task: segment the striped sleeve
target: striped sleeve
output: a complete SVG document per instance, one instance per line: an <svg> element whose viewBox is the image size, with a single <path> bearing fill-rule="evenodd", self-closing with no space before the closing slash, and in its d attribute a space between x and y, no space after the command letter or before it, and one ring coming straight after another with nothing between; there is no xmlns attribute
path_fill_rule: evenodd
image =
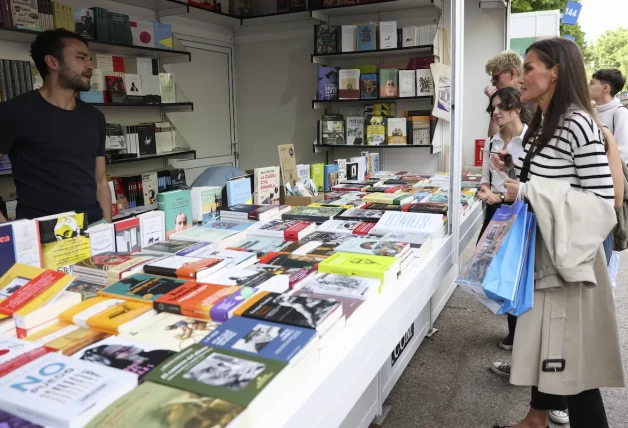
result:
<svg viewBox="0 0 628 428"><path fill-rule="evenodd" d="M565 134L572 146L575 168L582 190L590 192L611 204L614 204L614 191L611 173L600 129L590 116L583 112L576 111L565 119L565 127L569 130Z"/></svg>

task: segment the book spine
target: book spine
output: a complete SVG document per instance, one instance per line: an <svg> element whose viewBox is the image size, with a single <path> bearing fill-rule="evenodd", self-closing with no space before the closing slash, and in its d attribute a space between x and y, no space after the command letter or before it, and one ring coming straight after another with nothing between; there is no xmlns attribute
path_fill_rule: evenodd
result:
<svg viewBox="0 0 628 428"><path fill-rule="evenodd" d="M14 95L14 84L11 73L11 69L9 60L2 59L4 60L0 60L3 68L6 80L6 96L7 100L13 99Z"/></svg>
<svg viewBox="0 0 628 428"><path fill-rule="evenodd" d="M169 303L165 303L156 301L153 302L154 309L158 312L165 312L180 315L182 315L182 312L181 305Z"/></svg>
<svg viewBox="0 0 628 428"><path fill-rule="evenodd" d="M5 76L4 66L3 62L7 60L0 60L0 101L4 102L8 100L8 87L7 89L8 81L6 74Z"/></svg>
<svg viewBox="0 0 628 428"><path fill-rule="evenodd" d="M144 273L154 275L160 276L164 276L176 278L177 276L177 271L176 269L158 266L144 265Z"/></svg>

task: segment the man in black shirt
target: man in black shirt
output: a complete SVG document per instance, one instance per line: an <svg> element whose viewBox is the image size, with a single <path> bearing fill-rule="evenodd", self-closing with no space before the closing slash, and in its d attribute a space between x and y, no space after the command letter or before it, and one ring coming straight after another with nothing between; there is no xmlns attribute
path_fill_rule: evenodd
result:
<svg viewBox="0 0 628 428"><path fill-rule="evenodd" d="M17 218L32 218L69 211L86 212L89 224L104 221L111 222L111 196L106 176L105 150L106 123L103 114L75 97L76 91L88 91L93 68L87 43L81 36L62 29L41 32L31 46L31 55L43 79L43 85L40 89L26 93L0 105L0 156L7 154L11 162L17 193Z"/></svg>

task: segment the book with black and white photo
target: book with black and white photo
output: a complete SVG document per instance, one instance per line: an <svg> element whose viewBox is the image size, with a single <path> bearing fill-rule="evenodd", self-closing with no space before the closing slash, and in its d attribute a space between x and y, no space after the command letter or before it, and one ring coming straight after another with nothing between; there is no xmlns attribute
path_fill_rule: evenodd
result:
<svg viewBox="0 0 628 428"><path fill-rule="evenodd" d="M374 278L370 278L355 276L351 276L323 273L318 273L310 276L296 285L294 289L311 293L316 293L354 298L365 299L378 294L378 290L380 286L380 280Z"/></svg>

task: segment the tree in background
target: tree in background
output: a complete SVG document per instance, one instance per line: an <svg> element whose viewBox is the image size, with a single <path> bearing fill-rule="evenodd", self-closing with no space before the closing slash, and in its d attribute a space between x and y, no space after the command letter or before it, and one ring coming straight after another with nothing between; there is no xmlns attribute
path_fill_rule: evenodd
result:
<svg viewBox="0 0 628 428"><path fill-rule="evenodd" d="M592 64L592 68L595 70L603 68L616 68L621 70L624 76L628 76L628 28L621 27L614 30L608 30L600 36L590 48Z"/></svg>
<svg viewBox="0 0 628 428"><path fill-rule="evenodd" d="M512 0L512 13L516 13L533 12L547 10L558 10L564 12L569 0ZM575 41L580 47L586 62L589 63L591 60L591 54L590 49L585 39L585 34L582 30L579 24L575 25L568 25L560 23L560 36L569 35L575 38Z"/></svg>

